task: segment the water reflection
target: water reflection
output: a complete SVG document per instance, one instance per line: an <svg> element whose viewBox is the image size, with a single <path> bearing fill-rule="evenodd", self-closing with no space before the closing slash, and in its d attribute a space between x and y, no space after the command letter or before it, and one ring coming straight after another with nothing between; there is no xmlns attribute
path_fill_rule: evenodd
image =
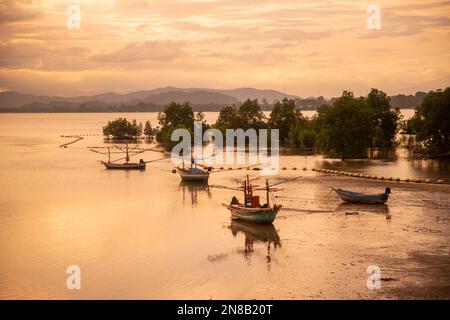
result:
<svg viewBox="0 0 450 320"><path fill-rule="evenodd" d="M368 158L374 160L381 160L386 162L393 161L398 159L397 149L395 148L370 148L368 151Z"/></svg>
<svg viewBox="0 0 450 320"><path fill-rule="evenodd" d="M186 201L190 196L190 201L192 206L197 205L198 203L198 197L200 193L206 193L209 199L212 195L207 183L191 182L185 182L181 181L179 185L179 189L183 190L182 191L183 204L186 205Z"/></svg>
<svg viewBox="0 0 450 320"><path fill-rule="evenodd" d="M244 246L244 250L240 250L240 254L241 252L247 260L250 260L253 253L254 249L256 243L261 243L265 244L266 248L266 261L269 266L272 259L272 250L274 250L278 247L281 247L281 242L278 233L273 224L269 224L265 225L261 224L254 224L236 220L232 220L231 224L229 228L235 238L239 233L243 233L245 237Z"/></svg>

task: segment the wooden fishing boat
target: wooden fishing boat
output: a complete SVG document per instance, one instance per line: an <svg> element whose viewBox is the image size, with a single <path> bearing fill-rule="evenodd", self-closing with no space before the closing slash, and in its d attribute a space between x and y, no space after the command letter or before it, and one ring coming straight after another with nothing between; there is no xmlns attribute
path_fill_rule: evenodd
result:
<svg viewBox="0 0 450 320"><path fill-rule="evenodd" d="M102 161L101 162L105 167L106 169L111 170L145 170L146 168L146 162L144 162L142 158L138 163L135 163L129 162L130 158L129 154L128 143L126 143L126 149L125 154L126 152L125 162L123 163L117 163L113 161L112 163L111 158L111 154L109 146L108 149L108 162Z"/></svg>
<svg viewBox="0 0 450 320"><path fill-rule="evenodd" d="M250 208L243 205L223 205L228 209L229 209L231 213L232 219L241 220L248 222L257 223L272 223L275 219L277 214L281 207L281 205L275 205L272 207L264 208L258 207L260 208Z"/></svg>
<svg viewBox="0 0 450 320"><path fill-rule="evenodd" d="M273 206L270 205L269 196L270 191L276 190L269 187L268 179L266 181L266 185L264 189L254 188L258 186L250 185L249 177L247 174L247 179L245 180L243 186L239 188L244 190L244 202L242 205L235 196L233 198L230 204L223 204L229 211L230 209L232 219L255 223L272 223L275 219L277 214L282 206L274 204ZM266 204L260 206L259 200L259 196L253 196L253 190L266 190L267 199Z"/></svg>
<svg viewBox="0 0 450 320"><path fill-rule="evenodd" d="M390 194L391 193L390 188L386 188L384 193L378 194L366 194L345 190L338 188L339 189L332 188L341 199L348 202L358 203L371 204L383 204L387 202Z"/></svg>
<svg viewBox="0 0 450 320"><path fill-rule="evenodd" d="M190 168L186 170L180 169L178 169L179 174L183 182L207 182L209 178L209 173L197 168Z"/></svg>
<svg viewBox="0 0 450 320"><path fill-rule="evenodd" d="M207 183L209 178L210 173L207 171L198 168L196 162L194 158L192 158L191 161L191 165L188 169L184 167L184 161L183 164L183 168L177 168L180 176L183 182L196 182Z"/></svg>
<svg viewBox="0 0 450 320"><path fill-rule="evenodd" d="M114 163L102 161L100 162L109 170L145 170L146 166L146 163L141 159L139 163L133 163L129 162L121 163Z"/></svg>

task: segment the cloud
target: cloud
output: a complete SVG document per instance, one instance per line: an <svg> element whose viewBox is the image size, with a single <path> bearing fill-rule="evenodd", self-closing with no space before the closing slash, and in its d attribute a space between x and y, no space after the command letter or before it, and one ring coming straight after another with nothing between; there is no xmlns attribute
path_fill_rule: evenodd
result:
<svg viewBox="0 0 450 320"><path fill-rule="evenodd" d="M382 30L372 31L366 29L367 2L352 0L329 0L325 1L305 0L193 0L76 0L81 9L81 30L70 31L66 27L66 2L45 0L25 1L2 1L0 5L0 87L15 90L47 91L53 94L77 92L126 91L169 85L177 86L222 87L257 86L281 90L285 87L294 93L305 95L316 95L318 87L323 95L339 94L342 88L362 90L367 87L387 85L387 89L420 87L421 83L437 83L448 78L450 45L445 41L449 35L449 1L376 0L382 11Z"/></svg>
<svg viewBox="0 0 450 320"><path fill-rule="evenodd" d="M41 16L40 12L34 8L30 6L28 1L17 1L8 0L0 2L0 24L26 21L35 19Z"/></svg>
<svg viewBox="0 0 450 320"><path fill-rule="evenodd" d="M414 15L401 15L388 11L382 14L382 29L378 32L367 32L361 37L363 38L390 37L412 36L417 35L427 30L431 29L435 31L440 30L447 30L450 26L450 18L446 16L436 16Z"/></svg>
<svg viewBox="0 0 450 320"><path fill-rule="evenodd" d="M123 47L106 53L97 54L90 57L90 60L99 63L118 63L143 62L147 61L164 62L173 60L175 58L184 54L181 43L168 40L166 41L151 41L135 42L129 43Z"/></svg>
<svg viewBox="0 0 450 320"><path fill-rule="evenodd" d="M86 59L90 52L90 49L80 46L72 45L67 47L63 46L49 46L40 42L22 43L9 43L0 44L0 68L15 69L28 69L54 71L66 70L83 70L94 67Z"/></svg>
<svg viewBox="0 0 450 320"><path fill-rule="evenodd" d="M446 7L450 6L450 1L441 1L435 2L429 1L431 2L423 3L424 2L418 3L410 3L403 5L395 5L387 7L387 9L392 10L399 10L405 12L403 11L419 10L434 9L438 8L441 9L442 7Z"/></svg>

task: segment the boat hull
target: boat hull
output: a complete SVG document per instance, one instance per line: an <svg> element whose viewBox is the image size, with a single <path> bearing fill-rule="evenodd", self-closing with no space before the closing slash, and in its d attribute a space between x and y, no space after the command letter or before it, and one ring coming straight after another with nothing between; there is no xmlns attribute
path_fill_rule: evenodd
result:
<svg viewBox="0 0 450 320"><path fill-rule="evenodd" d="M199 174L189 174L180 170L179 169L179 174L183 182L201 182L205 183L208 181L209 177L209 173Z"/></svg>
<svg viewBox="0 0 450 320"><path fill-rule="evenodd" d="M388 201L389 195L385 193L381 194L367 194L369 195L349 191L340 189L336 189L332 188L340 198L345 201L354 203L373 204L384 204Z"/></svg>
<svg viewBox="0 0 450 320"><path fill-rule="evenodd" d="M253 223L266 224L270 224L275 220L278 210L271 208L250 208L234 205L225 205L229 211L230 209L232 219L236 220L240 220Z"/></svg>
<svg viewBox="0 0 450 320"><path fill-rule="evenodd" d="M119 164L104 162L102 160L102 163L105 167L106 169L111 170L145 170L146 166L146 163L127 163Z"/></svg>

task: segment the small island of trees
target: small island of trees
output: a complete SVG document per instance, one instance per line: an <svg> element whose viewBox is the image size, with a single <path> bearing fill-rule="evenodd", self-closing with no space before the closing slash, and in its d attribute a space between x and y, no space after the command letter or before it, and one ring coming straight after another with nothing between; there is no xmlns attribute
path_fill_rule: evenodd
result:
<svg viewBox="0 0 450 320"><path fill-rule="evenodd" d="M145 124L144 130L142 123L138 124L136 120L129 121L125 118L119 118L112 121L108 121L107 125L103 126L103 134L107 139L120 140L137 139L144 133L145 137L149 140L153 140L154 136L154 132L149 120Z"/></svg>

